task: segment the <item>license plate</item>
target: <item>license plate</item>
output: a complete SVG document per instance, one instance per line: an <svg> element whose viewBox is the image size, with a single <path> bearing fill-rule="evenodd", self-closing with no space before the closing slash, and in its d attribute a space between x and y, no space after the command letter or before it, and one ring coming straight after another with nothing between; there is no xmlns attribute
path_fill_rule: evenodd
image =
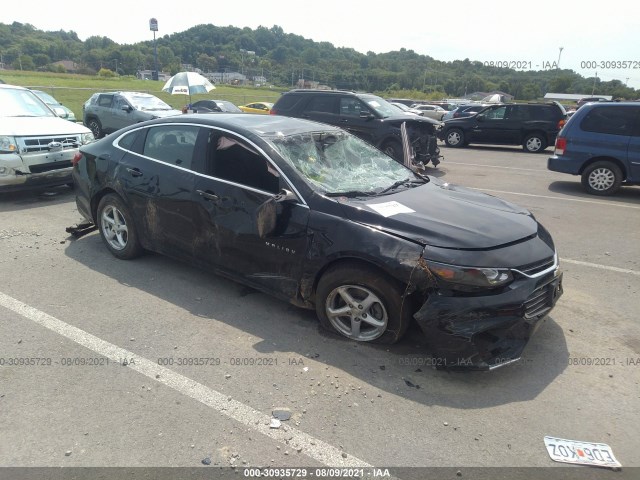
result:
<svg viewBox="0 0 640 480"><path fill-rule="evenodd" d="M610 446L603 443L595 443L578 441L545 436L544 439L545 445L552 460L559 462L604 467L621 467L621 465L614 456Z"/></svg>

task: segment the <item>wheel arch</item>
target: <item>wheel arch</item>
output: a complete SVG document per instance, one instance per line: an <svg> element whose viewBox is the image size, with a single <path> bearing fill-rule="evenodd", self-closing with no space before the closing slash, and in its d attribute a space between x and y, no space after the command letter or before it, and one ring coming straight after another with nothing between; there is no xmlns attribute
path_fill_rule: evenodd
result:
<svg viewBox="0 0 640 480"><path fill-rule="evenodd" d="M94 224L97 224L97 212L99 204L103 197L109 194L114 194L122 198L122 197L114 188L107 187L98 192L92 197L90 206L91 210L92 217L94 221Z"/></svg>
<svg viewBox="0 0 640 480"><path fill-rule="evenodd" d="M623 177L623 181L626 180L628 174L625 166L623 162L618 159L614 157L606 156L598 156L591 158L582 165L578 173L581 176L585 170L591 165L596 162L603 161L607 161L612 163L616 165L621 170Z"/></svg>

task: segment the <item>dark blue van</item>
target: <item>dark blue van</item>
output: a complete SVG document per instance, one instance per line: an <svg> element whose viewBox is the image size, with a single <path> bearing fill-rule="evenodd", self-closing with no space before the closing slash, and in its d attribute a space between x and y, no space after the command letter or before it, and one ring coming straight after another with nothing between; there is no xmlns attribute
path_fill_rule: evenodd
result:
<svg viewBox="0 0 640 480"><path fill-rule="evenodd" d="M559 133L556 139L554 155L548 159L548 170L581 176L582 183L587 192L596 195L610 195L618 191L622 184L629 185L640 184L640 102L598 102L585 104L572 116Z"/></svg>

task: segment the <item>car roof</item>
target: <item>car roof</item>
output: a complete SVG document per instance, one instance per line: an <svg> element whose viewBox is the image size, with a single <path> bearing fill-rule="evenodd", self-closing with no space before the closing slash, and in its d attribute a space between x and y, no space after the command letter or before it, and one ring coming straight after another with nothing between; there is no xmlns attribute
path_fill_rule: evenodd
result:
<svg viewBox="0 0 640 480"><path fill-rule="evenodd" d="M219 113L214 116L191 114L186 114L161 118L146 123L147 125L154 124L158 125L168 123L200 124L229 130L245 136L255 135L259 137L286 136L311 132L332 132L341 131L339 127L313 121L277 115L240 115L232 113ZM127 128L133 129L142 125L136 124Z"/></svg>

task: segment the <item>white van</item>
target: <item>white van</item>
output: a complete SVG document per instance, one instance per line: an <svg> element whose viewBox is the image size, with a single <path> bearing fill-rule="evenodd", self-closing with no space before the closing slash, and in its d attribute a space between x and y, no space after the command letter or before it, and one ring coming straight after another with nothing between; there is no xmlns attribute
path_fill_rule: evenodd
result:
<svg viewBox="0 0 640 480"><path fill-rule="evenodd" d="M0 83L0 192L36 187L45 187L72 183L71 173L72 169L72 160L79 147L94 140L94 136L89 129L79 124L70 122L61 118L29 89Z"/></svg>

